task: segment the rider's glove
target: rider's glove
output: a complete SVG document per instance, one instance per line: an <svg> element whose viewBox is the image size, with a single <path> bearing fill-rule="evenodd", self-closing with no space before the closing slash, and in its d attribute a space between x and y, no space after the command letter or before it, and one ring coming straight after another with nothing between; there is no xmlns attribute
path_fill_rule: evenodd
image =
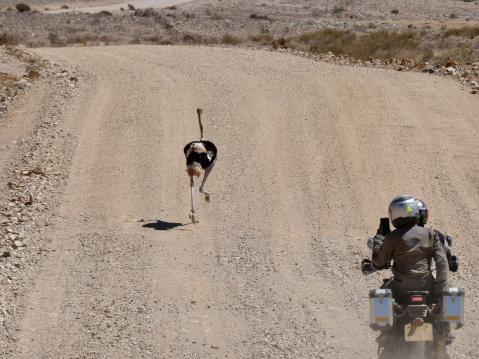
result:
<svg viewBox="0 0 479 359"><path fill-rule="evenodd" d="M451 236L447 235L446 234L445 240L447 243L449 247L451 247L453 242L453 240Z"/></svg>
<svg viewBox="0 0 479 359"><path fill-rule="evenodd" d="M376 234L374 237L369 239L368 242L368 246L371 250L372 248L373 253L379 251L380 247L381 247L385 237L382 235Z"/></svg>
<svg viewBox="0 0 479 359"><path fill-rule="evenodd" d="M457 256L453 255L452 254L449 260L449 270L452 272L456 272L458 271L459 263L459 259Z"/></svg>
<svg viewBox="0 0 479 359"><path fill-rule="evenodd" d="M364 259L361 264L361 270L363 274L367 275L375 272L376 270L373 265L371 260L369 259Z"/></svg>

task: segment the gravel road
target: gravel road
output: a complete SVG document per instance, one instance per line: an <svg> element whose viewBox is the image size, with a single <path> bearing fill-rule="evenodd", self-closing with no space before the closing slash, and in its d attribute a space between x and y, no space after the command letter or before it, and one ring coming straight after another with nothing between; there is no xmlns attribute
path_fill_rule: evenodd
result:
<svg viewBox="0 0 479 359"><path fill-rule="evenodd" d="M39 49L36 53L77 68L79 86L63 107L60 122L74 140L62 142L66 182L50 225L41 231L49 251L38 264L36 274L29 274L31 284L18 298L17 332L10 344L10 358L372 358L376 354L375 335L368 327L367 291L382 282L380 273L365 278L359 271L360 260L369 255L365 239L375 232L379 217L386 215L387 202L398 193L409 193L427 201L431 208L431 224L455 237L454 250L462 259L460 271L451 278L467 290L467 325L450 348L454 358L478 358L479 338L478 286L479 180L479 101L455 81L430 75L330 65L283 53L241 49L163 46L123 46L115 47ZM200 202L198 225L188 224L189 187L182 147L198 136L195 108L204 107L205 135L219 147L219 160L209 180L211 203Z"/></svg>

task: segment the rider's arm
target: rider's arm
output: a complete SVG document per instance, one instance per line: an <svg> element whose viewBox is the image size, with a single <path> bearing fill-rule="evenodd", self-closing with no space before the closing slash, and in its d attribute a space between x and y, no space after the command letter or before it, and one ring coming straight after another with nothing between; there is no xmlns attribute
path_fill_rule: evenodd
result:
<svg viewBox="0 0 479 359"><path fill-rule="evenodd" d="M432 236L433 244L433 257L436 264L436 288L438 294L447 283L448 275L448 268L449 268L445 250L437 234L433 231L429 234Z"/></svg>
<svg viewBox="0 0 479 359"><path fill-rule="evenodd" d="M372 257L372 263L375 268L380 268L385 266L389 264L392 259L393 251L394 253L395 245L393 239L390 233L385 236L383 241L375 241Z"/></svg>

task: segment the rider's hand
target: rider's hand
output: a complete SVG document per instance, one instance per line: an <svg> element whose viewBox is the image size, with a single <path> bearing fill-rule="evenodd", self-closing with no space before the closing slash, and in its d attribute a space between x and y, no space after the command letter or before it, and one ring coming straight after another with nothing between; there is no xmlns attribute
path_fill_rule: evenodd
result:
<svg viewBox="0 0 479 359"><path fill-rule="evenodd" d="M456 272L458 271L459 263L459 258L457 256L453 255L450 257L449 264L449 270L452 272Z"/></svg>
<svg viewBox="0 0 479 359"><path fill-rule="evenodd" d="M364 259L361 264L361 270L363 274L367 275L375 272L376 270L372 264L372 261L369 259Z"/></svg>

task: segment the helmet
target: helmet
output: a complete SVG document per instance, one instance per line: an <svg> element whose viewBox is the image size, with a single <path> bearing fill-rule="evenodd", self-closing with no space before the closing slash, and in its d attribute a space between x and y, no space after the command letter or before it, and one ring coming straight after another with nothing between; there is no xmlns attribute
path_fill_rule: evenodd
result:
<svg viewBox="0 0 479 359"><path fill-rule="evenodd" d="M418 206L419 210L419 214L418 223L420 226L424 226L426 224L428 220L429 210L427 205L424 201L416 199L416 202Z"/></svg>
<svg viewBox="0 0 479 359"><path fill-rule="evenodd" d="M418 223L419 217L419 207L414 197L402 195L394 198L391 202L389 206L389 216L391 221L396 228L411 226Z"/></svg>

